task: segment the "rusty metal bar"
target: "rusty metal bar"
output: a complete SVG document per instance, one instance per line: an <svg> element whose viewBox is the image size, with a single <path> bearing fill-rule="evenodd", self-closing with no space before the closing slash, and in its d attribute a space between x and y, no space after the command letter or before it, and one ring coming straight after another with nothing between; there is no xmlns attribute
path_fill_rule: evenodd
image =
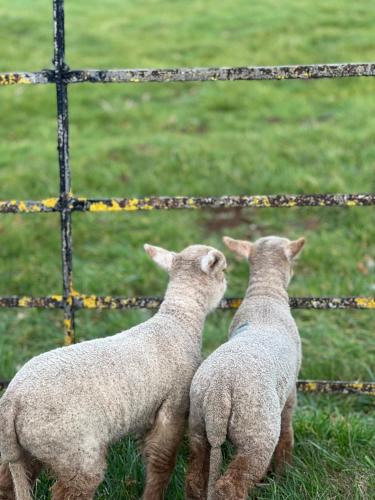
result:
<svg viewBox="0 0 375 500"><path fill-rule="evenodd" d="M375 383L367 382L361 382L331 381L308 380L299 380L297 383L298 390L305 393L335 393L347 395L352 394L361 394L371 396L375 396ZM6 380L0 380L0 391L6 388L10 381Z"/></svg>
<svg viewBox="0 0 375 500"><path fill-rule="evenodd" d="M64 303L64 316L65 344L69 345L74 342L74 308L70 296L73 290L72 275L72 214L70 205L71 199L71 175L69 159L69 127L68 104L68 95L67 84L64 80L64 75L67 70L64 59L65 55L64 10L64 0L53 0L54 36L54 60L57 104L57 143L60 177L60 198L59 202L61 225L61 244L63 279Z"/></svg>
<svg viewBox="0 0 375 500"><path fill-rule="evenodd" d="M50 199L39 200L41 201L27 200L8 200L0 201L0 213L35 213L56 212L61 211L61 206L59 198L48 198Z"/></svg>
<svg viewBox="0 0 375 500"><path fill-rule="evenodd" d="M0 297L0 308L40 308L49 309L64 308L65 301L63 295L54 295L52 296L39 297L21 296L6 296Z"/></svg>
<svg viewBox="0 0 375 500"><path fill-rule="evenodd" d="M337 64L324 64L302 65L230 67L204 68L138 69L118 69L100 70L96 69L70 70L66 69L63 74L65 84L78 83L130 83L153 82L163 83L171 82L206 81L227 81L276 80L334 78L359 77L375 77L375 63L339 63ZM22 72L0 73L0 85L29 84L43 84L55 82L53 74L49 69L41 72L30 73Z"/></svg>
<svg viewBox="0 0 375 500"><path fill-rule="evenodd" d="M353 394L362 394L371 396L375 396L375 383L369 382L355 382L337 381L301 380L297 382L297 387L301 392L310 393L330 393Z"/></svg>
<svg viewBox="0 0 375 500"><path fill-rule="evenodd" d="M64 308L67 302L73 309L110 309L114 310L142 308L143 309L157 309L160 305L163 299L160 297L120 297L87 295L74 292L74 294L65 297L62 295L55 295L43 297L18 296L0 297L0 308L42 308L53 309ZM375 310L375 297L290 297L290 306L294 309L306 309L329 310L342 309ZM236 309L241 305L242 298L225 298L220 302L219 309Z"/></svg>
<svg viewBox="0 0 375 500"><path fill-rule="evenodd" d="M54 70L44 70L40 72L12 72L0 73L0 86L5 86L21 84L41 84L54 83L55 79Z"/></svg>
<svg viewBox="0 0 375 500"><path fill-rule="evenodd" d="M337 64L294 65L276 66L223 67L219 68L185 68L163 69L130 69L108 70L77 70L71 71L66 75L68 83L81 83L85 82L96 83L130 83L153 82L163 83L170 82L205 81L272 80L334 78L369 76L375 76L375 63L342 63Z"/></svg>
<svg viewBox="0 0 375 500"><path fill-rule="evenodd" d="M80 197L67 196L64 204L64 199L54 198L45 199L40 201L28 201L18 200L0 201L0 213L37 213L58 212L68 209L72 211L107 212L151 210L219 208L245 208L249 207L264 208L323 207L342 207L375 206L375 194L363 193L361 194L317 194L285 195L263 195L207 197L172 196L157 196L138 198L110 198L92 199Z"/></svg>

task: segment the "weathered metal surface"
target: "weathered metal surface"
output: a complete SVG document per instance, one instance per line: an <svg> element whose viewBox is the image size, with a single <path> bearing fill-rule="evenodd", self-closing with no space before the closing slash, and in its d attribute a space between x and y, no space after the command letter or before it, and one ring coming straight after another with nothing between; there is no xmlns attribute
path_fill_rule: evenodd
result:
<svg viewBox="0 0 375 500"><path fill-rule="evenodd" d="M69 158L69 126L68 103L68 93L67 84L64 80L64 75L67 69L64 59L65 55L64 10L64 0L53 0L54 36L54 61L56 88L57 110L57 143L60 177L61 245L64 296L69 298L64 303L64 316L65 344L68 345L74 343L74 308L71 300L69 300L73 289L72 274L72 216L70 204L71 194L71 174Z"/></svg>
<svg viewBox="0 0 375 500"><path fill-rule="evenodd" d="M55 295L51 296L41 297L19 296L0 297L0 308L45 308L49 309L62 308L64 307L64 299L62 295Z"/></svg>
<svg viewBox="0 0 375 500"><path fill-rule="evenodd" d="M367 382L328 381L310 380L301 380L297 382L297 389L305 393L337 393L346 395L353 394L360 394L372 396L375 396L375 383ZM0 380L0 391L6 388L10 381L6 380Z"/></svg>
<svg viewBox="0 0 375 500"><path fill-rule="evenodd" d="M130 211L160 209L181 209L251 207L264 208L276 207L315 206L327 207L340 206L366 206L375 205L375 194L323 194L301 195L262 195L240 196L202 197L174 196L176 197L156 197L113 199L103 199L97 200L93 199L79 198L74 200L76 210L85 210L93 212L102 211Z"/></svg>
<svg viewBox="0 0 375 500"><path fill-rule="evenodd" d="M162 300L160 297L133 297L129 298L119 297L88 295L81 295L77 294L75 297L75 305L77 308L96 309L122 309L137 308L154 309L158 308ZM291 297L290 302L291 308L302 309L375 309L375 298L359 297L340 298L330 297ZM242 300L239 298L227 298L220 301L219 309L235 309L239 307Z"/></svg>
<svg viewBox="0 0 375 500"><path fill-rule="evenodd" d="M43 297L36 297L20 296L0 297L0 308L63 308L68 306L73 309L132 309L136 308L149 309L157 309L160 305L163 299L160 297L120 297L89 295L82 294L75 291L65 297L62 295L55 295ZM290 306L295 309L318 309L322 310L345 309L375 309L375 298L367 297L350 297L346 298L332 297L290 297ZM225 298L220 302L219 309L236 309L241 305L242 298Z"/></svg>
<svg viewBox="0 0 375 500"><path fill-rule="evenodd" d="M66 81L70 83L81 83L85 82L96 83L119 83L166 82L209 81L262 80L312 79L323 78L335 78L369 76L375 76L375 63L345 63L343 64L327 64L305 65L233 67L209 68L185 68L163 69L130 69L108 70L79 70L69 71L66 76Z"/></svg>
<svg viewBox="0 0 375 500"><path fill-rule="evenodd" d="M263 208L323 207L348 207L375 206L375 194L368 193L360 194L322 194L300 195L261 195L239 196L203 197L176 196L172 197L157 196L138 198L130 198L92 199L80 197L74 197L69 193L62 193L63 198L52 198L39 201L26 201L18 200L0 201L0 213L41 213L67 210L72 211L109 212L126 211L182 209L223 208L244 208L248 207Z"/></svg>
<svg viewBox="0 0 375 500"><path fill-rule="evenodd" d="M300 391L309 393L330 393L353 394L363 394L373 396L375 396L375 383L369 382L356 382L334 381L325 381L301 380L297 382L297 386Z"/></svg>
<svg viewBox="0 0 375 500"><path fill-rule="evenodd" d="M325 297L290 297L290 305L292 308L305 309L369 309L375 309L375 298L371 297L349 297L345 298Z"/></svg>
<svg viewBox="0 0 375 500"><path fill-rule="evenodd" d="M48 198L50 199L39 200L41 201L25 200L27 201L19 200L12 200L0 201L0 213L32 213L51 212L55 212L60 210L59 198Z"/></svg>
<svg viewBox="0 0 375 500"><path fill-rule="evenodd" d="M6 86L20 84L45 84L54 82L54 75L52 70L46 70L39 72L12 72L0 73L0 86Z"/></svg>
<svg viewBox="0 0 375 500"><path fill-rule="evenodd" d="M74 70L65 69L63 73L63 80L65 84L78 83L128 83L157 82L161 83L172 82L205 81L226 81L275 80L334 78L359 77L375 77L375 63L343 63L338 64L289 65L281 66L259 66L237 67L198 68L140 69L120 69L98 70L94 69ZM38 84L55 83L55 78L52 70L45 70L38 72L0 73L0 85L29 84Z"/></svg>

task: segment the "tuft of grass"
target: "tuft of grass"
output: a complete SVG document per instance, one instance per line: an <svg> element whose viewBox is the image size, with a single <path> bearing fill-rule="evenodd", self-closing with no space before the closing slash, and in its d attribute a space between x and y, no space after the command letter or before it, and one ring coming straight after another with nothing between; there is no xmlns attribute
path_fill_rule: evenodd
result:
<svg viewBox="0 0 375 500"><path fill-rule="evenodd" d="M78 85L69 87L71 155L74 194L84 196L211 195L375 191L375 123L374 78L336 80L267 82L227 82L125 85ZM146 0L142 2L66 0L67 62L72 68L151 67L301 64L373 60L374 13L370 0L297 1L245 0L201 1ZM222 248L222 235L253 239L270 233L294 238L305 234L308 240L289 291L291 295L373 296L375 288L375 229L373 208L298 208L290 209L246 209L239 211L175 211L123 214L73 214L74 286L79 292L112 295L162 295L168 278L144 255L142 244L148 242L176 250L199 241ZM282 480L271 477L251 497L264 499L368 499L373 497L374 437L373 401L365 397L300 396L295 420L296 450L294 463ZM56 145L55 89L51 86L16 86L1 89L0 199L40 199L58 194ZM302 311L294 312L302 337L304 356L301 378L374 380L373 311ZM0 294L44 295L61 292L59 217L55 214L5 215L0 218ZM0 43L2 50L1 70L38 70L52 65L52 1L2 0L0 7ZM32 356L62 344L62 311L0 310L0 378L11 378L23 363ZM132 499L140 497L145 473L133 439L127 438L111 448L107 475L96 498ZM149 318L149 311L80 311L77 315L77 340L107 336ZM205 326L203 348L205 356L224 341L233 312L215 312ZM248 266L229 255L229 296L243 296L248 277ZM184 443L168 493L168 499L182 499L187 447ZM51 480L46 475L37 485L36 498L47 499Z"/></svg>

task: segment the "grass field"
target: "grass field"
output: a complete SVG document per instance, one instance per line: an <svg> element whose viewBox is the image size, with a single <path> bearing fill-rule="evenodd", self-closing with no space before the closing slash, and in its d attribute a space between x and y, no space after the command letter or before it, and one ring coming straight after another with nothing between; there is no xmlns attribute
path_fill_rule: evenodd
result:
<svg viewBox="0 0 375 500"><path fill-rule="evenodd" d="M83 196L214 195L375 191L375 79L366 78L331 81L228 82L122 85L78 85L70 87L71 155L74 194ZM264 65L374 61L374 8L371 0L283 0L229 0L215 1L147 0L138 3L125 0L66 0L67 61L71 68L87 68ZM178 211L108 214L74 214L74 287L82 293L126 296L163 294L167 277L153 265L141 248L147 242L177 250L197 241L222 247L221 235L254 239L262 235L277 234L293 238L304 235L308 240L289 291L292 296L372 296L375 292L375 220L373 208L299 208L290 209L245 209L240 212ZM362 396L300 396L295 420L296 440L295 463L282 480L271 479L250 497L262 499L375 499L375 424L373 400ZM55 117L55 90L53 86L17 86L0 89L0 199L40 199L58 194ZM374 380L374 312L370 311L300 311L294 312L302 337L304 356L301 378ZM5 215L0 218L0 294L46 295L61 292L59 214ZM0 70L37 70L52 66L52 1L3 0L0 5ZM31 356L63 344L62 311L0 310L0 378L9 378ZM144 472L133 441L128 439L111 449L108 472L97 499L135 499L140 497ZM149 312L85 312L77 313L77 340L111 335L149 317ZM206 355L223 341L233 312L212 313L204 330L204 351ZM247 282L248 267L229 256L229 296L242 296ZM187 446L183 447L167 498L182 499ZM48 477L37 483L37 499L48 499Z"/></svg>

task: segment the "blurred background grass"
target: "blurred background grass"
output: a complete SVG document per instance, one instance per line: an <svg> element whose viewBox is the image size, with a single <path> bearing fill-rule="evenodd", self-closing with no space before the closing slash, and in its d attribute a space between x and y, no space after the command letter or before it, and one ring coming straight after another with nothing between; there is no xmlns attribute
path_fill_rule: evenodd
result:
<svg viewBox="0 0 375 500"><path fill-rule="evenodd" d="M336 80L265 82L227 82L124 85L77 85L69 87L70 109L71 160L74 194L84 196L211 195L334 192L375 192L375 82L374 78ZM374 61L373 34L375 14L371 0L316 0L213 1L147 0L141 2L66 0L67 63L73 68L263 65ZM73 214L74 287L81 292L114 295L160 295L165 289L167 277L150 262L142 248L144 241L178 250L193 242L205 242L222 248L221 235L252 239L272 233L290 237L307 236L307 243L290 288L290 295L372 296L375 291L375 221L373 208L296 208L106 214ZM301 397L297 417L297 462L282 483L273 481L256 493L257 498L371 498L371 468L374 464L373 426L369 398ZM17 86L1 88L0 199L39 199L58 194L58 172L56 149L55 90L52 86ZM301 378L374 380L374 315L372 311L295 311L305 351ZM59 216L41 215L5 215L0 218L0 294L44 295L61 292ZM39 70L52 65L52 1L2 0L0 7L0 45L2 49L1 70ZM61 311L1 310L0 315L0 378L11 377L29 357L63 343ZM138 498L142 469L134 447L123 442L112 456L110 471L99 498ZM151 315L148 311L120 312L81 311L77 315L77 340L109 335L138 323ZM216 312L208 320L204 334L205 355L225 340L232 312ZM248 266L229 255L229 296L242 296L248 277ZM185 462L182 454L169 498L181 498ZM47 483L40 483L38 498L45 498Z"/></svg>

